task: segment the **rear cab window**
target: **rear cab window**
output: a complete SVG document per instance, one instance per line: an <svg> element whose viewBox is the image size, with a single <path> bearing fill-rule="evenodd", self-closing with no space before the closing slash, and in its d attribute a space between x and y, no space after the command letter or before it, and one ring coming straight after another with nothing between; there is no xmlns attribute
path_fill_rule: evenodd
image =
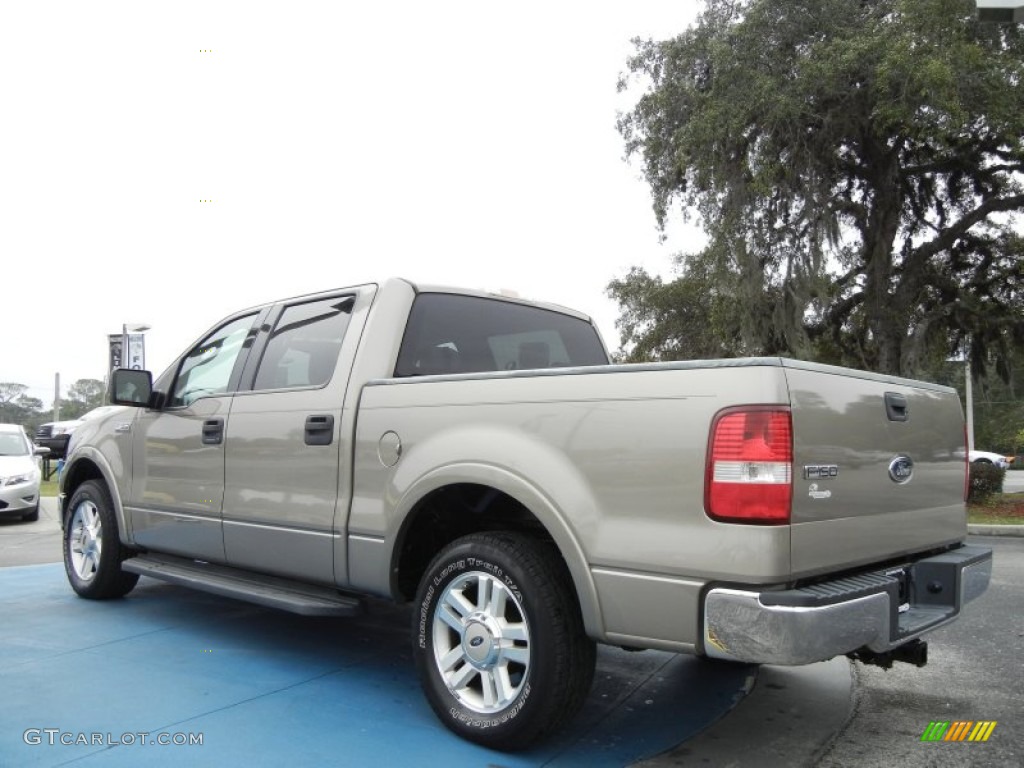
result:
<svg viewBox="0 0 1024 768"><path fill-rule="evenodd" d="M396 377L606 365L610 362L596 331L590 323L580 318L539 307L496 299L444 293L422 293L415 298L395 369Z"/></svg>

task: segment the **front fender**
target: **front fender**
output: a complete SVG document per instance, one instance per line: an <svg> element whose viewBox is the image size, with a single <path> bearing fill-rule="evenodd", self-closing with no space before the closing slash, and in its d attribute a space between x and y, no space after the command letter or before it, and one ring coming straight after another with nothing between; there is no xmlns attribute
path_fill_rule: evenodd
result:
<svg viewBox="0 0 1024 768"><path fill-rule="evenodd" d="M97 474L105 482L113 503L121 542L127 546L133 546L134 542L122 502L122 495L116 479L119 475L105 454L90 445L77 446L62 471L62 478L69 478L68 482L61 481L61 488L64 498L61 510L61 523L63 528L68 511L67 507L76 487L86 480L95 478ZM124 466L120 476L124 477ZM115 460L119 460L119 455L115 455Z"/></svg>

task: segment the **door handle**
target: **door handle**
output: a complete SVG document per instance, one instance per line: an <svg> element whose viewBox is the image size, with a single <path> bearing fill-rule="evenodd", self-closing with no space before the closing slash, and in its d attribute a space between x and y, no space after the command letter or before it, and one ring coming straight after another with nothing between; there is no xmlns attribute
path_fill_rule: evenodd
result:
<svg viewBox="0 0 1024 768"><path fill-rule="evenodd" d="M214 419L204 420L202 428L202 443L205 445L214 445L221 444L223 440L224 424L223 419L218 418Z"/></svg>
<svg viewBox="0 0 1024 768"><path fill-rule="evenodd" d="M333 441L334 421L334 415L309 415L305 421L305 445L320 446L330 445Z"/></svg>
<svg viewBox="0 0 1024 768"><path fill-rule="evenodd" d="M886 392L884 396L885 406L888 419L895 422L905 422L909 420L909 409L906 397L900 394L891 392Z"/></svg>

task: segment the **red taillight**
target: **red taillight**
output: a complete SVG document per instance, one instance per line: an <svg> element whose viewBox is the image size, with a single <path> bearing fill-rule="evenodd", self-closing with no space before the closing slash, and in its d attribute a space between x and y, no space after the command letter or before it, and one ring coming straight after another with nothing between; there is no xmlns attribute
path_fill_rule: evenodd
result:
<svg viewBox="0 0 1024 768"><path fill-rule="evenodd" d="M728 522L784 524L790 521L792 494L792 423L789 409L776 406L751 406L724 410L717 415L712 425L707 460L705 491L705 508L708 515L715 519Z"/></svg>

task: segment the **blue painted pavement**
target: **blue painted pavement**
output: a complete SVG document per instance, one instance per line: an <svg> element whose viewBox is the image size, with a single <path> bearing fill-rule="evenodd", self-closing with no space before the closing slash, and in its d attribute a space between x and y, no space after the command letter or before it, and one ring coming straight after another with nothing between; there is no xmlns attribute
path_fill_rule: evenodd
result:
<svg viewBox="0 0 1024 768"><path fill-rule="evenodd" d="M301 617L144 579L126 599L100 602L78 599L67 584L61 564L0 568L0 766L75 766L79 768L188 766L442 766L519 768L529 766L621 766L666 751L705 728L740 700L753 681L753 669L658 652L633 653L601 647L595 684L582 712L563 733L531 750L513 754L493 752L456 738L437 721L422 695L411 657L408 609L377 602L358 620Z"/></svg>

